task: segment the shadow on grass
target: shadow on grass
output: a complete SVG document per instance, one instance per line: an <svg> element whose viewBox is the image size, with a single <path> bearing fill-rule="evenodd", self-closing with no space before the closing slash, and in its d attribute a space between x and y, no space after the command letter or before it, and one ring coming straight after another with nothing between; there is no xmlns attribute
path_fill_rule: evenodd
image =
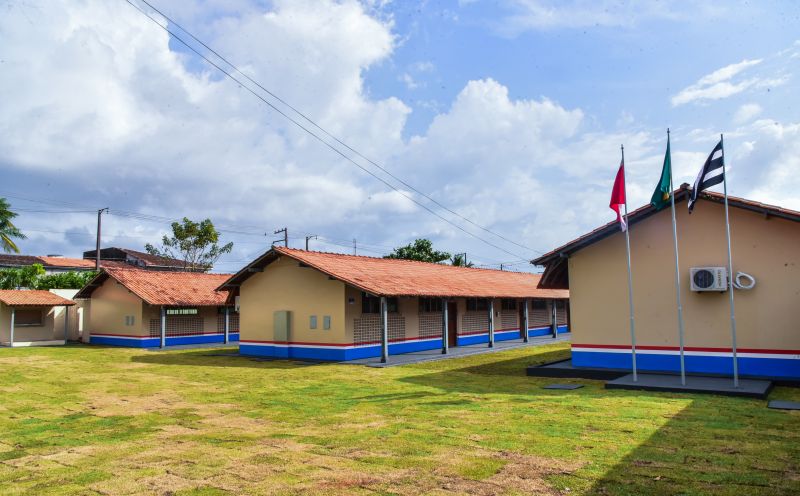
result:
<svg viewBox="0 0 800 496"><path fill-rule="evenodd" d="M551 362L564 359L569 357L569 350L555 350L542 353L503 360L490 361L482 364L462 367L448 368L429 373L417 374L399 379L404 382L441 389L452 392L481 394L500 393L518 394L539 389L543 381L552 382L564 382L564 380L557 380L546 378L528 377L525 372L528 366ZM439 366L452 364L455 360L444 362L429 362L425 365Z"/></svg>
<svg viewBox="0 0 800 496"><path fill-rule="evenodd" d="M166 365L216 367L258 368L287 369L325 364L330 362L296 361L298 360L277 359L239 355L235 349L202 349L193 351L177 350L173 353L169 351L147 352L131 357L132 362L149 364Z"/></svg>
<svg viewBox="0 0 800 496"><path fill-rule="evenodd" d="M594 482L587 494L629 495L660 494L791 495L800 494L800 416L768 409L762 400L716 396L701 396L694 399L609 470ZM660 394L666 400L685 395ZM641 418L640 422L649 422L653 419ZM636 395L633 391L625 395Z"/></svg>

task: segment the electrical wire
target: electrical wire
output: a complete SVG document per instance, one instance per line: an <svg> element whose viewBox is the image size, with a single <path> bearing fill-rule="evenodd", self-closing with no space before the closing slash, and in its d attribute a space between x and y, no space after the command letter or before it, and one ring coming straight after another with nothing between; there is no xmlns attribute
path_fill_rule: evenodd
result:
<svg viewBox="0 0 800 496"><path fill-rule="evenodd" d="M137 5L131 0L123 0L161 28L186 47L264 103L305 132L357 167L399 194L440 219L466 234L494 248L518 258L525 258L493 243L465 229L459 225L441 215L368 169L357 162L345 153L280 109L235 76L207 57L181 37L167 27L163 25ZM154 7L144 0L141 0L156 11ZM169 23L169 19L165 15L161 14ZM226 61L226 64L236 67ZM529 251L536 251L526 247Z"/></svg>
<svg viewBox="0 0 800 496"><path fill-rule="evenodd" d="M138 0L145 4L160 15L168 22L178 28L221 60L236 72L294 112L317 129L347 149L385 173L406 187L427 199L439 207L472 225L503 240L521 248L541 254L541 253L480 225L468 218L449 208L427 194L395 175L373 160L367 157L322 127L305 114L271 91L242 71L235 65L223 56L152 4L147 0Z"/></svg>

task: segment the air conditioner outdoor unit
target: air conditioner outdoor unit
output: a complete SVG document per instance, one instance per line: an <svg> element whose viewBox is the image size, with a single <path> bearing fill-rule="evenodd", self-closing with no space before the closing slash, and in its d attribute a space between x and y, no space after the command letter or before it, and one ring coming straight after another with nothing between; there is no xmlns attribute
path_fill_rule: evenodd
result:
<svg viewBox="0 0 800 496"><path fill-rule="evenodd" d="M690 269L690 282L692 291L701 292L723 292L728 290L728 284L727 269L724 267L694 267Z"/></svg>

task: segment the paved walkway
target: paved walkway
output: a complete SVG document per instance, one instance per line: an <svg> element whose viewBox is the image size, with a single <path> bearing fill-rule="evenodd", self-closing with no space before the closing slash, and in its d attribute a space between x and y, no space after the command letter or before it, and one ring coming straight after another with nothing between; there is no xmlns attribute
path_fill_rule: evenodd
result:
<svg viewBox="0 0 800 496"><path fill-rule="evenodd" d="M551 336L539 336L529 338L529 342L525 343L520 339L501 341L495 342L494 348L489 348L487 343L454 347L450 348L448 354L443 355L439 349L399 354L389 356L388 363L380 363L380 357L376 357L340 362L344 364L352 364L373 367L389 367L424 362L450 359L479 354L490 353L525 347L540 346L557 342L570 341L570 334L564 334L555 339Z"/></svg>

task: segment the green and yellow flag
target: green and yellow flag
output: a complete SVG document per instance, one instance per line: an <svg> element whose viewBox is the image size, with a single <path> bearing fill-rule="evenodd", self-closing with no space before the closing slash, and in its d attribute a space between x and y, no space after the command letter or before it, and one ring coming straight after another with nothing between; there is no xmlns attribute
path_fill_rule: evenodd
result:
<svg viewBox="0 0 800 496"><path fill-rule="evenodd" d="M670 204L671 186L671 157L669 135L661 176L651 199L651 203L658 211Z"/></svg>

